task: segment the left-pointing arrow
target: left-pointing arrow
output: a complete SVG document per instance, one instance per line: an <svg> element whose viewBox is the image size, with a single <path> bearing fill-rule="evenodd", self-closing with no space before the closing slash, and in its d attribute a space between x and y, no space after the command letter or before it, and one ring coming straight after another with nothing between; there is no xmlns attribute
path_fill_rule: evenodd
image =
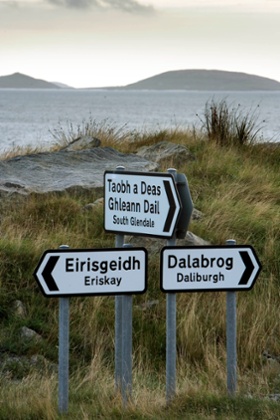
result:
<svg viewBox="0 0 280 420"><path fill-rule="evenodd" d="M53 275L52 277L52 272L59 258L59 256L50 256L50 257L43 271L42 270L42 275L49 290L50 291L59 291L59 289L57 285L54 280Z"/></svg>

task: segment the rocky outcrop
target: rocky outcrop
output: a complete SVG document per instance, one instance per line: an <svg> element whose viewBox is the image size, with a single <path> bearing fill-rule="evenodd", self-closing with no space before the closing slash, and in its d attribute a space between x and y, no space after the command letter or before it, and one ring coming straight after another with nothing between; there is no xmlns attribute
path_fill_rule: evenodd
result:
<svg viewBox="0 0 280 420"><path fill-rule="evenodd" d="M160 167L178 167L180 163L195 160L194 156L185 146L164 141L151 146L140 148L136 154L125 154L109 147L100 147L100 139L90 136L80 136L58 152L46 152L14 157L0 162L0 194L18 193L24 195L31 193L39 193L58 192L82 189L103 189L103 177L106 170L115 170L117 166L122 165L126 170L141 172L158 171Z"/></svg>
<svg viewBox="0 0 280 420"><path fill-rule="evenodd" d="M88 149L75 151L69 149L51 153L47 152L15 157L11 159L0 161L0 195L11 193L28 194L32 192L41 193L65 191L81 189L103 189L103 181L104 171L109 170L115 170L118 165L125 166L125 170L136 171L154 171L158 168L157 164L143 157L132 154L124 154L119 152L112 148L106 147L97 147Z"/></svg>
<svg viewBox="0 0 280 420"><path fill-rule="evenodd" d="M95 147L99 147L101 144L101 140L93 136L85 135L87 136L80 136L75 139L63 148L61 150L71 151L75 151L93 148Z"/></svg>
<svg viewBox="0 0 280 420"><path fill-rule="evenodd" d="M170 167L177 168L180 164L195 160L195 157L186 146L165 141L163 141L151 146L146 146L142 147L138 150L137 155L153 161L158 164L162 166L167 166L167 169Z"/></svg>
<svg viewBox="0 0 280 420"><path fill-rule="evenodd" d="M126 244L130 244L134 247L143 247L148 250L149 254L158 254L160 251L167 243L166 239L162 239L149 237L135 236L125 236L124 240ZM208 245L211 243L203 239L188 231L184 239L179 239L175 242L177 246L203 246Z"/></svg>

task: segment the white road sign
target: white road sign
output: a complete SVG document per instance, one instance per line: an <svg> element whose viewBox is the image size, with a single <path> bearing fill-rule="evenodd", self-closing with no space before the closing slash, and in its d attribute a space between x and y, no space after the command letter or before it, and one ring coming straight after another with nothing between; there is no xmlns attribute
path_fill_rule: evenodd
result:
<svg viewBox="0 0 280 420"><path fill-rule="evenodd" d="M179 216L181 209L181 202L173 176L167 173L159 173L115 172L106 171L104 175L104 227L105 231L156 236L169 238L173 235Z"/></svg>
<svg viewBox="0 0 280 420"><path fill-rule="evenodd" d="M249 246L211 246L207 247L166 247L161 250L161 290L167 292L217 291L232 290L238 291L251 289L261 269L261 265L257 257L253 248Z"/></svg>
<svg viewBox="0 0 280 420"><path fill-rule="evenodd" d="M43 293L47 296L59 296L117 294L128 294L145 293L147 286L147 251L143 248L135 248L131 249L125 248L114 249L86 250L69 249L49 250L44 253L34 273L34 275Z"/></svg>

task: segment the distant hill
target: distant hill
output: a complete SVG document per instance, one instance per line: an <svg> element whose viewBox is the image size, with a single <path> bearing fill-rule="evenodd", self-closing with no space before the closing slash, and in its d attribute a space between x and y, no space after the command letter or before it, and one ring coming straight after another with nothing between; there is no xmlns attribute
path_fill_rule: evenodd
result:
<svg viewBox="0 0 280 420"><path fill-rule="evenodd" d="M154 76L123 87L125 89L172 90L189 90L212 91L224 91L247 90L280 90L280 82L271 79L244 73L213 70L180 70L176 71L171 71L159 74Z"/></svg>
<svg viewBox="0 0 280 420"><path fill-rule="evenodd" d="M60 89L61 87L54 83L51 83L40 79L36 79L26 75L19 73L13 73L15 74L4 76L0 76L0 88L25 89Z"/></svg>
<svg viewBox="0 0 280 420"><path fill-rule="evenodd" d="M76 89L66 84L58 82L53 81L52 84L57 85L55 86L61 88L66 89Z"/></svg>

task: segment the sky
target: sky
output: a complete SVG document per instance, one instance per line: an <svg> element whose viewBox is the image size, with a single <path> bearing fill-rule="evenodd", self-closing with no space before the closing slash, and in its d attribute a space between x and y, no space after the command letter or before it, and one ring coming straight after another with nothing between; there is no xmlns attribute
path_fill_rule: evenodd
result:
<svg viewBox="0 0 280 420"><path fill-rule="evenodd" d="M0 77L17 72L36 78L63 83L76 88L89 87L122 86L171 70L196 69L211 69L233 71L259 75L280 81L280 0L0 0Z"/></svg>

